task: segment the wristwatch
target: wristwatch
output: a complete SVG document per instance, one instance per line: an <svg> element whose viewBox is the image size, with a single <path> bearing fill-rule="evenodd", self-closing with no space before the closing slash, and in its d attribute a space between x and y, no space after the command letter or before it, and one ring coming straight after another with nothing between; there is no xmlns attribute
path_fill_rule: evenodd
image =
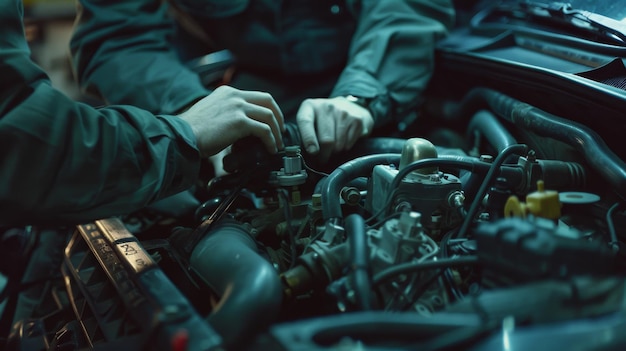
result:
<svg viewBox="0 0 626 351"><path fill-rule="evenodd" d="M371 98L367 98L351 95L347 95L345 96L344 96L347 100L357 104L365 108L371 113L370 105L373 99Z"/></svg>

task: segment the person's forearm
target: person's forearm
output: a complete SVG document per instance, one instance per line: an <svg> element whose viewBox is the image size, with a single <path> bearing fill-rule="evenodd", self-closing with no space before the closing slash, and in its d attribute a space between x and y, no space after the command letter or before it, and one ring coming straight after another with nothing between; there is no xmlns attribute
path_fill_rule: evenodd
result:
<svg viewBox="0 0 626 351"><path fill-rule="evenodd" d="M75 223L125 213L136 210L157 199L182 190L192 185L196 179L199 167L199 154L192 128L184 121L174 116L155 116L148 112L132 107L109 108L98 110L86 105L74 102L52 87L46 74L30 60L30 55L22 24L22 5L20 0L0 1L0 76L2 80L0 87L0 225L51 222Z"/></svg>
<svg viewBox="0 0 626 351"><path fill-rule="evenodd" d="M99 110L72 101L50 86L46 76L24 56L19 61L17 56L7 57L0 54L0 74L11 82L0 88L0 196L0 225L40 222L78 222L127 213L141 208L151 202L190 187L196 179L199 167L199 155L192 130L187 123L174 116L155 116L148 112L131 107L108 108Z"/></svg>
<svg viewBox="0 0 626 351"><path fill-rule="evenodd" d="M202 86L198 76L184 65L177 56L172 41L175 33L173 20L168 16L162 1L142 0L113 1L109 0L80 0L75 30L70 44L73 64L81 87L88 92L98 95L111 104L129 104L143 108L155 113L176 114L210 92Z"/></svg>
<svg viewBox="0 0 626 351"><path fill-rule="evenodd" d="M453 23L454 11L449 0L389 0L385 1L363 0L359 18L359 24L351 44L349 61L330 96L341 96L352 95L372 99L369 107L377 126L387 122L391 117L400 116L415 106L432 73L434 49L436 39L444 35Z"/></svg>

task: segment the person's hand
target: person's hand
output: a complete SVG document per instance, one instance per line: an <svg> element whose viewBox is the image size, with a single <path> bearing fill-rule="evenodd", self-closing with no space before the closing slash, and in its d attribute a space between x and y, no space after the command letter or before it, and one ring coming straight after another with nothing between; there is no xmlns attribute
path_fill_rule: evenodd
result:
<svg viewBox="0 0 626 351"><path fill-rule="evenodd" d="M216 154L236 141L247 136L253 135L261 139L266 148L271 153L275 153L284 147L281 134L284 130L284 119L281 111L271 95L267 93L254 91L243 91L227 86L221 86L214 90L211 94L199 101L184 112L178 116L190 124L195 135L198 147L204 157Z"/></svg>
<svg viewBox="0 0 626 351"><path fill-rule="evenodd" d="M319 154L319 159L324 162L330 157L331 153L350 149L358 139L371 133L374 123L371 113L365 108L343 97L337 97L326 99L306 99L301 105L297 114L297 122L301 136L303 148L310 154Z"/></svg>

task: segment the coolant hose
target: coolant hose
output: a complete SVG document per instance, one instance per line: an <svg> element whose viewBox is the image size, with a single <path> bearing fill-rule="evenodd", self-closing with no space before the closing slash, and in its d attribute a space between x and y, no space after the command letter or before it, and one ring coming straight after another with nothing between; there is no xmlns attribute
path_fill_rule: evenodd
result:
<svg viewBox="0 0 626 351"><path fill-rule="evenodd" d="M483 88L477 88L468 93L461 106L461 114L466 116L470 115L485 104L498 116L520 127L533 132L540 136L548 137L565 143L573 147L583 155L588 164L606 179L612 186L615 192L626 199L626 164L614 153L597 133L588 127L576 122L556 116L491 89Z"/></svg>
<svg viewBox="0 0 626 351"><path fill-rule="evenodd" d="M369 248L367 240L365 221L359 214L352 214L345 218L345 228L348 240L350 260L349 274L349 278L352 282L355 295L356 305L361 310L372 310L372 295L371 291L372 285L371 281L369 257Z"/></svg>
<svg viewBox="0 0 626 351"><path fill-rule="evenodd" d="M226 348L235 347L240 343L250 339L258 331L268 326L278 314L282 300L282 287L279 276L272 264L261 256L256 244L247 231L240 223L233 221L223 221L215 226L195 247L191 256L190 267L210 288L220 296L220 300L215 309L208 317L208 322L222 337Z"/></svg>
<svg viewBox="0 0 626 351"><path fill-rule="evenodd" d="M345 159L348 160L367 155L389 153L401 153L407 140L403 138L383 137L371 137L359 139L357 142L352 148L345 153Z"/></svg>
<svg viewBox="0 0 626 351"><path fill-rule="evenodd" d="M516 139L507 131L494 114L486 110L480 110L474 114L469 123L468 130L468 136L473 138L473 133L477 131L496 149L499 154L502 151L506 148L517 143Z"/></svg>
<svg viewBox="0 0 626 351"><path fill-rule="evenodd" d="M400 159L400 154L379 154L364 156L347 162L335 169L328 177L323 185L321 195L323 219L327 222L332 219L339 219L343 218L340 201L340 193L343 186L353 179L362 176L369 176L376 165L383 164L398 164Z"/></svg>

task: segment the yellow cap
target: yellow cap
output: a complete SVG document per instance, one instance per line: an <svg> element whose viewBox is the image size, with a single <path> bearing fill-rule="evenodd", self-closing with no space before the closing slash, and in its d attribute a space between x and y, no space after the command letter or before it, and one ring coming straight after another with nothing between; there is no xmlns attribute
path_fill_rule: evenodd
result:
<svg viewBox="0 0 626 351"><path fill-rule="evenodd" d="M526 197L526 201L529 212L538 217L553 219L557 219L561 217L561 204L558 192L544 189L544 182L540 180L537 183L537 191L529 194Z"/></svg>
<svg viewBox="0 0 626 351"><path fill-rule="evenodd" d="M510 196L505 205L504 211L505 217L518 217L525 218L528 213L530 213L535 216L555 220L561 217L561 204L558 192L556 191L545 190L543 181L539 180L537 183L537 191L529 194L526 197L526 203L522 203L516 196Z"/></svg>

